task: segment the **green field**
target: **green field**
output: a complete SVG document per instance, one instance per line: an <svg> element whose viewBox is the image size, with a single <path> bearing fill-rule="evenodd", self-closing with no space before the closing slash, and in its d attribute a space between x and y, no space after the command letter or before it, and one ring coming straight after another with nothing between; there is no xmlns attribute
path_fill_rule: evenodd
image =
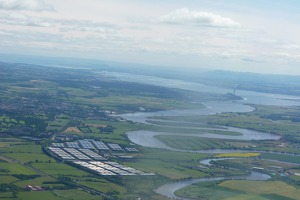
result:
<svg viewBox="0 0 300 200"><path fill-rule="evenodd" d="M214 139L210 139L198 137L190 136L185 136L167 135L159 135L155 137L167 145L174 148L189 150L195 150L214 149L225 149L232 148L232 145L229 145L222 140Z"/></svg>
<svg viewBox="0 0 300 200"><path fill-rule="evenodd" d="M191 122L180 120L182 121L171 121L165 120L167 121L161 120L154 120L157 118L164 118L162 117L151 117L147 119L146 122L157 125L162 126L180 127L200 128L211 128L224 129L220 126L219 126L203 123Z"/></svg>
<svg viewBox="0 0 300 200"><path fill-rule="evenodd" d="M1 116L0 117L0 131L6 131L13 127L18 127L16 126L23 127L25 124L25 122L21 120L19 120L19 121L13 118L11 118L8 116L3 115Z"/></svg>
<svg viewBox="0 0 300 200"><path fill-rule="evenodd" d="M93 200L94 198L95 200L97 199L101 200L102 198L101 197L97 197L82 191L76 190L65 190L63 191L56 191L50 192L52 191L33 192L19 192L17 195L18 198L16 199L25 200L31 199L33 200L37 199L50 200L60 200L71 199L78 200L85 199L89 199Z"/></svg>
<svg viewBox="0 0 300 200"><path fill-rule="evenodd" d="M261 156L263 159L267 159L276 160L287 162L297 163L300 164L300 157L296 155L295 156L291 155L279 154L266 153L262 153Z"/></svg>
<svg viewBox="0 0 300 200"><path fill-rule="evenodd" d="M0 152L5 153L26 153L30 154L32 153L39 154L43 154L41 145L34 144L33 142L23 142L22 144L18 145L13 145L8 148L2 148L1 147Z"/></svg>
<svg viewBox="0 0 300 200"><path fill-rule="evenodd" d="M217 163L225 166L229 166L232 165L232 167L242 168L247 169L249 169L254 166L264 167L273 166L280 166L284 168L289 168L297 166L297 164L288 163L282 162L278 162L275 160L268 160L260 159L260 157L237 157L234 159L226 160L222 160L216 161ZM238 166L240 167L237 167Z"/></svg>
<svg viewBox="0 0 300 200"><path fill-rule="evenodd" d="M300 195L300 189L282 182L278 181L253 181L238 180L234 181L226 181L220 184L220 186L227 188L231 190L237 190L243 192L255 194L260 195L269 195L271 194L289 198L294 199L298 199Z"/></svg>
<svg viewBox="0 0 300 200"><path fill-rule="evenodd" d="M60 163L52 162L50 163L33 163L32 166L39 170L48 174L51 175L60 176L58 175L71 176L79 176L79 177L88 175L88 173L84 171L68 165L64 163Z"/></svg>
<svg viewBox="0 0 300 200"><path fill-rule="evenodd" d="M121 103L128 106L129 108L132 106L143 107L149 109L159 109L163 110L174 109L187 109L200 108L203 106L200 104L194 104L182 102L176 100L170 99L164 99L160 98L143 96L123 95L112 95L114 96L100 97L82 97L78 96L72 99L72 102L77 103L81 103L93 105L105 105L105 107L104 108L116 110L115 108ZM131 111L124 108L123 112L124 111Z"/></svg>
<svg viewBox="0 0 300 200"><path fill-rule="evenodd" d="M19 192L16 199L21 200L26 200L30 199L35 200L35 199L52 200L64 200L68 199L77 200L87 199L92 200L102 200L103 198L99 196L97 196L87 193L83 191L77 190L71 189L73 190L56 190L52 191L32 192Z"/></svg>
<svg viewBox="0 0 300 200"><path fill-rule="evenodd" d="M176 191L176 195L187 198L197 199L218 200L227 200L231 199L244 200L256 199L261 200L285 200L298 199L300 194L300 190L299 189L285 183L277 181L256 181L234 180L229 181L225 181L221 183L213 182L207 182L195 184Z"/></svg>
<svg viewBox="0 0 300 200"><path fill-rule="evenodd" d="M181 197L189 198L194 199L200 199L215 200L219 200L229 198L233 198L242 194L244 194L242 192L229 190L225 188L220 186L215 182L205 182L203 183L193 184L193 185L186 187L175 192L175 194Z"/></svg>
<svg viewBox="0 0 300 200"><path fill-rule="evenodd" d="M104 179L98 179L86 178L84 179L80 179L76 182L78 183L85 186L92 188L105 193L112 193L116 192L121 194L126 192L126 189L122 186L108 181Z"/></svg>
<svg viewBox="0 0 300 200"><path fill-rule="evenodd" d="M70 120L68 116L62 115L57 115L56 117L55 115L55 120L51 121L48 122L47 131L63 131L63 127L67 126L66 125Z"/></svg>
<svg viewBox="0 0 300 200"><path fill-rule="evenodd" d="M20 180L15 177L7 175L0 175L0 184L9 183L10 183Z"/></svg>
<svg viewBox="0 0 300 200"><path fill-rule="evenodd" d="M127 162L126 165L145 171L149 172L153 172L162 176L168 177L168 178L176 180L177 179L202 177L207 174L192 168L198 165L198 161L206 156L202 154L199 154L176 152L160 150L147 150L138 158L137 162Z"/></svg>
<svg viewBox="0 0 300 200"><path fill-rule="evenodd" d="M54 189L53 194L62 199L83 200L81 199L98 200L104 199L103 198L99 196L95 196L86 192L84 192L80 190L55 190Z"/></svg>
<svg viewBox="0 0 300 200"><path fill-rule="evenodd" d="M30 162L53 162L56 161L52 158L48 156L43 153L6 153L2 155L4 155L17 160L25 163Z"/></svg>
<svg viewBox="0 0 300 200"><path fill-rule="evenodd" d="M97 138L104 142L117 143L123 145L129 145L130 141L125 137L125 133L129 131L139 130L148 128L151 126L139 124L123 121L109 121L97 120L83 119L78 122L79 125L77 126L81 132L79 133L75 133L75 135L83 137L88 137ZM99 128L93 127L94 124L94 126L101 125L106 125L112 127L112 131L110 132L101 131ZM55 126L58 131L62 131L67 127L65 127L68 122L66 121L65 123L61 124L56 124ZM66 134L72 134L70 133L63 133ZM89 124L91 126L89 126L85 124ZM52 127L52 122L50 123Z"/></svg>
<svg viewBox="0 0 300 200"><path fill-rule="evenodd" d="M16 174L32 175L36 175L37 173L25 167L20 164L14 163L0 163L0 174L11 174L9 175Z"/></svg>
<svg viewBox="0 0 300 200"><path fill-rule="evenodd" d="M1 192L0 195L0 199L5 199L9 200L9 199L13 198L13 196L12 192Z"/></svg>
<svg viewBox="0 0 300 200"><path fill-rule="evenodd" d="M49 184L46 182L55 182L56 180L52 178L43 176L44 177L37 177L33 179L26 180L20 181L15 182L15 186L16 185L23 188L27 186L28 185L37 185L42 187L46 187L47 186L52 187L54 185L63 185L61 184Z"/></svg>
<svg viewBox="0 0 300 200"><path fill-rule="evenodd" d="M20 144L20 142L9 142L11 143L4 142L0 142L0 148L5 148L11 146L9 145L13 145Z"/></svg>
<svg viewBox="0 0 300 200"><path fill-rule="evenodd" d="M241 133L232 131L220 130L210 130L203 128L184 127L178 127L158 126L155 126L151 127L152 132L153 131L163 132L180 133L184 135L185 134L205 134L205 133L223 135L230 135L237 136L242 135Z"/></svg>

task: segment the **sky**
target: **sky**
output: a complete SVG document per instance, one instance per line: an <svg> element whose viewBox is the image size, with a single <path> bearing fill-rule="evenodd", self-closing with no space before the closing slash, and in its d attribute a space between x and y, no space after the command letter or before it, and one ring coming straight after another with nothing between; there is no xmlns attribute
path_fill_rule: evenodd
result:
<svg viewBox="0 0 300 200"><path fill-rule="evenodd" d="M264 73L300 74L300 0L294 0L83 0L0 0L0 53L51 56L85 58L145 64L178 68L218 69Z"/></svg>

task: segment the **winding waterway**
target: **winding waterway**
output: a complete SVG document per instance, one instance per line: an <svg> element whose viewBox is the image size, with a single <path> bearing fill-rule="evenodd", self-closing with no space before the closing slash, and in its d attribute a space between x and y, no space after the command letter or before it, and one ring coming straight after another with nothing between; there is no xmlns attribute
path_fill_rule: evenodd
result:
<svg viewBox="0 0 300 200"><path fill-rule="evenodd" d="M211 115L226 112L250 112L254 110L254 108L244 104L246 103L268 105L293 106L300 106L300 102L298 101L299 97L274 94L268 94L245 91L239 91L238 95L242 96L244 100L232 102L230 101L218 101L204 102L205 108L190 110L174 110L154 112L139 112L119 115L124 119L135 122L155 125L146 120L151 117L166 116L172 116ZM199 133L182 133L158 132L143 130L128 132L127 135L131 142L146 147L166 149L174 151L205 153L217 153L240 152L242 150L227 150L223 149L203 150L186 150L169 147L154 137L158 135L175 135L223 139L240 140L276 140L280 139L280 136L272 134L244 129L231 127L222 127L222 130L232 131L241 133L241 135L224 135L205 132L205 130L221 130L218 128L203 128L199 129ZM183 81L136 75L120 73L115 73L114 76L123 81L137 82L174 88L185 89L195 91L222 94L227 93L228 89L213 87L200 84ZM263 180L267 180L271 177L266 174L255 172L251 172L251 175L228 177L223 177L203 178L186 180L165 184L154 191L170 198L187 200L188 199L178 197L174 194L177 190L192 184L200 182L213 181L229 179ZM211 159L201 161L202 164L210 165Z"/></svg>
<svg viewBox="0 0 300 200"><path fill-rule="evenodd" d="M155 192L172 199L187 200L192 200L190 199L176 196L175 193L176 191L185 187L196 183L212 181L229 180L251 180L262 181L270 179L269 175L257 172L251 172L251 174L247 175L240 176L224 177L204 178L186 180L170 183L164 185L155 190Z"/></svg>
<svg viewBox="0 0 300 200"><path fill-rule="evenodd" d="M221 130L217 128L203 128L197 133L188 133L184 132L180 133L160 132L144 130L133 131L127 133L128 138L134 143L142 146L147 147L166 149L175 151L179 151L205 153L214 153L239 151L237 150L184 150L170 147L158 140L155 136L160 135L192 136L197 137L211 138L220 139L243 140L278 140L280 136L268 133L232 127L222 127L222 130L238 132L242 135L231 135L213 134L204 131L207 130ZM226 101L222 101L218 102L208 102L204 103L205 108L192 110L176 110L153 112L142 112L119 115L123 118L130 121L142 123L147 124L151 124L146 120L151 117L162 116L175 116L206 115L211 115L224 112L250 112L254 110L252 107L238 103L234 102Z"/></svg>
<svg viewBox="0 0 300 200"><path fill-rule="evenodd" d="M275 135L267 133L260 132L248 130L242 128L240 132L244 135L239 136L223 135L208 133L195 134L183 133L174 133L162 132L158 132L143 130L128 132L127 135L131 142L138 144L145 147L157 148L170 150L182 152L207 153L219 153L238 152L242 152L242 150L219 149L201 150L186 150L175 148L168 146L160 141L155 136L159 135L188 136L199 137L212 138L225 139L248 140L276 140L280 138L280 136Z"/></svg>
<svg viewBox="0 0 300 200"><path fill-rule="evenodd" d="M247 175L240 176L224 177L203 178L179 181L178 182L168 183L162 186L155 190L156 192L160 194L168 197L174 199L187 200L191 200L189 199L176 196L175 193L176 191L192 184L203 182L213 181L228 180L237 180L235 179L242 180L240 179L247 180L251 180L262 181L267 180L271 178L269 175L263 173L257 172L252 171L251 174ZM213 159L209 159L201 160L200 163L204 165L211 166L211 162L214 161L224 160L237 159L243 159L241 158L217 158ZM275 161L281 163L286 163L288 162L284 162L275 160L269 160L271 161ZM299 165L295 163L287 163L290 164L295 164L295 166Z"/></svg>
<svg viewBox="0 0 300 200"><path fill-rule="evenodd" d="M178 133L158 132L143 130L128 132L127 135L131 142L146 147L158 148L184 152L211 153L241 152L241 150L228 150L222 149L200 150L187 150L179 149L168 146L154 137L158 135L179 135L211 138L245 140L276 140L280 138L280 136L272 134L239 128L231 127L220 127L220 128L206 128L210 130L219 130L222 128L222 130L232 131L241 133L241 135L224 135L208 133L205 133L206 127L198 131L202 133ZM147 120L149 117L162 116L177 116L200 115L211 115L224 112L248 112L253 111L253 108L249 106L234 102L206 102L205 104L206 108L195 110L176 110L144 113L144 112L125 114L121 115L122 118L135 122L150 124ZM158 193L173 199L189 200L189 199L176 196L175 191L195 183L210 181L214 181L230 179L260 180L266 180L270 178L269 175L257 172L251 172L251 174L242 176L226 177L200 178L197 179L183 180L166 184L155 190ZM209 165L210 160L204 160L203 163Z"/></svg>

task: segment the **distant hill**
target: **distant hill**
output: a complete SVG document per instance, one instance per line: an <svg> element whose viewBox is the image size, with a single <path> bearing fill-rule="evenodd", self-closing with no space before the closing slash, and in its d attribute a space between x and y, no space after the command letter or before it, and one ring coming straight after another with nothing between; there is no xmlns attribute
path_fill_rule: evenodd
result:
<svg viewBox="0 0 300 200"><path fill-rule="evenodd" d="M62 58L29 56L15 55L8 55L0 54L0 61L5 61L17 63L27 63L48 66L64 67L87 68L94 70L119 72L153 76L164 78L177 79L191 82L195 82L224 88L240 90L247 90L268 93L274 93L292 95L300 96L300 76L263 74L242 72L238 72L219 70L211 70L184 68L177 68L162 66L155 66L139 64L117 62L111 61L105 61L88 59L70 58Z"/></svg>

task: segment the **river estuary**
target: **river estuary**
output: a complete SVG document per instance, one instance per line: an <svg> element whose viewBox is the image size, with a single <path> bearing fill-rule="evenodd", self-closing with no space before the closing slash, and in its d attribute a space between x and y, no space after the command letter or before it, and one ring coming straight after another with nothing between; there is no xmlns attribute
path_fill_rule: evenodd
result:
<svg viewBox="0 0 300 200"><path fill-rule="evenodd" d="M242 96L244 100L240 101L219 101L203 102L205 108L190 110L174 110L154 112L141 112L125 114L119 116L130 121L147 124L152 124L146 120L151 117L168 116L215 115L213 114L228 112L250 112L255 109L250 106L244 104L276 105L285 106L300 106L300 101L294 101L300 98L298 97L274 94L268 94L246 91L239 91L238 95ZM205 128L200 130L199 133L182 133L158 132L143 130L128 132L127 135L131 142L146 147L165 149L177 151L204 153L217 153L242 152L239 150L227 150L223 149L205 150L197 150L193 151L189 150L185 150L169 147L154 137L158 135L179 135L200 137L207 138L212 138L238 140L276 140L280 139L280 136L272 134L250 130L232 127L222 127L222 130L233 131L241 133L241 135L229 135L213 134L205 132ZM151 84L162 86L203 92L224 93L228 92L228 89L205 86L201 84L183 81L136 75L120 73L111 73L110 75L116 76L119 80ZM252 172L248 175L232 177L224 177L204 178L184 180L173 183L169 183L162 186L155 190L158 193L173 199L186 199L178 197L173 193L177 190L192 184L200 182L221 180L228 179L264 180L270 179L270 176L266 174L256 172ZM202 164L210 165L210 160L202 160ZM209 128L210 131L213 128ZM220 130L217 127L216 130Z"/></svg>

